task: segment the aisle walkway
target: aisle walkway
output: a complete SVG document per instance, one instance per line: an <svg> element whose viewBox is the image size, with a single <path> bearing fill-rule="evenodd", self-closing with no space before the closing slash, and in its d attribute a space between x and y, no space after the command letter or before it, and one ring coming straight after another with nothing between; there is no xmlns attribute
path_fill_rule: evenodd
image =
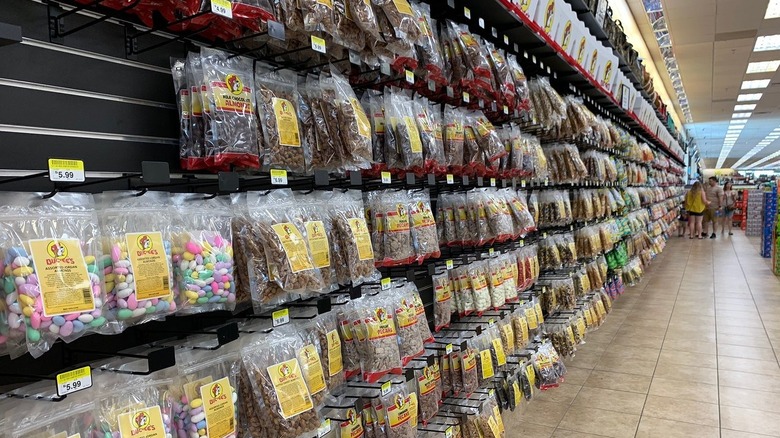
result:
<svg viewBox="0 0 780 438"><path fill-rule="evenodd" d="M780 281L770 273L769 259L759 257L757 246L739 230L730 239L700 240L673 237L666 250L653 264L640 285L628 290L615 304L615 309L601 328L587 337L587 344L580 346L575 358L567 361L568 373L566 381L561 387L535 397L524 412L506 414L508 437L705 437L742 438L780 435Z"/></svg>

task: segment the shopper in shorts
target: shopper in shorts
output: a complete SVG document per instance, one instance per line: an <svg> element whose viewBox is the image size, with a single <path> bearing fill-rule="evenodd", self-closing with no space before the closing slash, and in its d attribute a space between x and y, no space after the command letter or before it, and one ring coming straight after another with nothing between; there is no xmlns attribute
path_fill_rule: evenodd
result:
<svg viewBox="0 0 780 438"><path fill-rule="evenodd" d="M719 221L719 217L722 213L723 195L723 190L718 184L717 178L711 176L704 188L706 197L710 202L707 208L704 212L703 223L703 230L702 237L706 237L708 226L711 222L711 231L710 238L712 239L716 238L716 226Z"/></svg>
<svg viewBox="0 0 780 438"><path fill-rule="evenodd" d="M705 211L710 203L707 199L707 196L700 181L696 181L690 190L686 193L684 205L689 217L688 225L689 231L689 238L692 239L696 236L701 240L704 236L702 229L702 219Z"/></svg>
<svg viewBox="0 0 780 438"><path fill-rule="evenodd" d="M737 193L733 189L733 185L731 181L725 183L723 190L723 214L721 224L721 236L724 236L724 230L727 226L729 236L733 235L732 231L733 223L733 216L736 206Z"/></svg>
<svg viewBox="0 0 780 438"><path fill-rule="evenodd" d="M682 205L679 209L678 224L678 237L684 237L685 234L688 227L689 217L688 213Z"/></svg>

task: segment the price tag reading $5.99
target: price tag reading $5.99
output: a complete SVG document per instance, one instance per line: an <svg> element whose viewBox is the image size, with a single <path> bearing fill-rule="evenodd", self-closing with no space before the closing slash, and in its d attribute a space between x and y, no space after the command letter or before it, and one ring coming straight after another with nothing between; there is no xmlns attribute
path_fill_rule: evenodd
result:
<svg viewBox="0 0 780 438"><path fill-rule="evenodd" d="M60 159L48 159L49 175L50 182L84 182L85 180L84 162L80 160Z"/></svg>
<svg viewBox="0 0 780 438"><path fill-rule="evenodd" d="M56 390L58 396L62 396L85 389L92 387L92 381L91 368L88 366L58 374L56 377L56 381L57 385Z"/></svg>

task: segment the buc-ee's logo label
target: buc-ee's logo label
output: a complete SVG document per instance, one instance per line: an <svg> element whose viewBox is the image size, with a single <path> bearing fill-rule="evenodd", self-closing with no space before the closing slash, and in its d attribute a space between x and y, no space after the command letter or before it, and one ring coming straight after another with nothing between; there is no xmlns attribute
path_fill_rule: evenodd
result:
<svg viewBox="0 0 780 438"><path fill-rule="evenodd" d="M243 91L243 84L240 78L235 74L228 74L225 79L225 82L230 92L235 95L240 95Z"/></svg>
<svg viewBox="0 0 780 438"><path fill-rule="evenodd" d="M222 400L226 399L227 395L226 392L221 383L215 383L210 386L209 391L210 399L208 404L212 404Z"/></svg>
<svg viewBox="0 0 780 438"><path fill-rule="evenodd" d="M158 251L154 247L153 242L150 236L146 234L142 234L136 238L137 252L137 256L150 255L158 255Z"/></svg>
<svg viewBox="0 0 780 438"><path fill-rule="evenodd" d="M133 431L132 434L134 435L141 432L146 432L153 431L156 429L154 425L151 424L151 417L147 411L139 411L133 415L132 420Z"/></svg>
<svg viewBox="0 0 780 438"><path fill-rule="evenodd" d="M291 366L290 368L288 364L282 364L279 368L278 373L283 377L287 377L291 375L292 371Z"/></svg>
<svg viewBox="0 0 780 438"><path fill-rule="evenodd" d="M69 252L67 247L63 242L51 241L47 245L47 253L49 257L46 261L46 265L51 265L59 263L74 264L75 262L73 259L68 257Z"/></svg>

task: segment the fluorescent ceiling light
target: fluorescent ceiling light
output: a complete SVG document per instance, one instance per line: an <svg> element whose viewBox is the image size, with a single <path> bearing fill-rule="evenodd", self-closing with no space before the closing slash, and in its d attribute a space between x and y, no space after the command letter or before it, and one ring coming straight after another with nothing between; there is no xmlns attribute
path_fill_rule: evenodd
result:
<svg viewBox="0 0 780 438"><path fill-rule="evenodd" d="M763 79L761 80L757 80L743 81L742 84L741 89L755 89L766 88L770 83L771 79Z"/></svg>
<svg viewBox="0 0 780 438"><path fill-rule="evenodd" d="M751 111L755 109L756 108L756 104L742 104L738 105L736 105L735 104L734 111Z"/></svg>
<svg viewBox="0 0 780 438"><path fill-rule="evenodd" d="M756 93L754 94L740 94L737 99L738 102L743 102L756 101L760 100L763 94L761 93Z"/></svg>
<svg viewBox="0 0 780 438"><path fill-rule="evenodd" d="M739 113L734 113L732 114L732 118L738 118L736 119L743 118L749 118L752 114L752 112L743 112Z"/></svg>
<svg viewBox="0 0 780 438"><path fill-rule="evenodd" d="M759 73L764 73L773 72L777 70L780 65L780 60L775 60L773 61L749 62L746 74Z"/></svg>
<svg viewBox="0 0 780 438"><path fill-rule="evenodd" d="M776 18L780 17L780 0L770 0L766 10L765 17L763 18L768 19Z"/></svg>
<svg viewBox="0 0 780 438"><path fill-rule="evenodd" d="M765 36L759 36L756 41L754 48L754 51L769 51L776 50L780 49L780 35L767 35Z"/></svg>

